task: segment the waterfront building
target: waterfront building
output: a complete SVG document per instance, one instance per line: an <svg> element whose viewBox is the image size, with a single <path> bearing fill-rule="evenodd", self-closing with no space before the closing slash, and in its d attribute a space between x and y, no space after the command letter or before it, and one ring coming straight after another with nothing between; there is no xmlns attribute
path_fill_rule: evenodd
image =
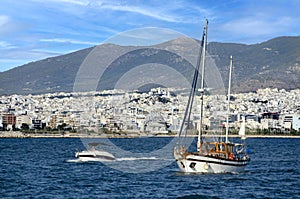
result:
<svg viewBox="0 0 300 199"><path fill-rule="evenodd" d="M134 92L128 92L117 90L98 92L93 92L53 93L37 95L24 95L0 96L0 108L1 118L0 125L9 126L11 130L14 124L18 129L24 123L34 127L32 119L41 120L41 124L46 123L47 127L54 129L62 125L71 127L75 129L82 129L84 128L95 129L106 127L116 131L153 132L166 132L166 130L176 132L180 127L188 96L183 92L178 92L174 89L156 88L144 93ZM260 89L256 92L239 94L232 95L233 99L230 105L230 127L238 128L241 114L246 116L246 124L248 128L288 130L295 129L299 129L300 101L300 89L290 91L274 89ZM219 116L226 114L226 95L206 95L204 103L203 123L206 127L210 127L222 125L225 120ZM196 96L191 117L193 125L199 130L198 124L200 110L199 108L200 100L199 96Z"/></svg>
<svg viewBox="0 0 300 199"><path fill-rule="evenodd" d="M29 115L24 114L22 115L16 116L16 128L21 129L22 125L25 124L31 124L31 119Z"/></svg>
<svg viewBox="0 0 300 199"><path fill-rule="evenodd" d="M293 115L292 128L295 130L300 131L300 114L298 115Z"/></svg>
<svg viewBox="0 0 300 199"><path fill-rule="evenodd" d="M9 130L7 129L12 130L13 130L14 127L15 129L16 121L16 116L14 114L10 113L6 113L2 115L2 122L3 128Z"/></svg>
<svg viewBox="0 0 300 199"><path fill-rule="evenodd" d="M284 117L283 124L287 130L288 126L290 128L288 129L293 129L298 131L300 128L300 113L299 115L297 114L293 115L285 115Z"/></svg>

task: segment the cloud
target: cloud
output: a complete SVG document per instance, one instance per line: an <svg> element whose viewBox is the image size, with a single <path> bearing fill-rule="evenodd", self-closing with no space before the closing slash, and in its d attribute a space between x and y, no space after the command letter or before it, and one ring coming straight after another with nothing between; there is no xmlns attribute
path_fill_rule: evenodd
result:
<svg viewBox="0 0 300 199"><path fill-rule="evenodd" d="M254 17L256 18L245 18L227 22L227 23L222 26L223 29L233 33L239 34L243 34L251 36L264 35L280 31L284 26L288 26L292 20L289 18L283 18L278 20L272 21L261 18Z"/></svg>
<svg viewBox="0 0 300 199"><path fill-rule="evenodd" d="M130 30L123 32L120 33L106 40L105 43L112 43L120 45L125 45L142 46L146 46L158 44L174 39L186 36L181 33L174 31L170 29L153 27L146 27L144 28L139 28Z"/></svg>
<svg viewBox="0 0 300 199"><path fill-rule="evenodd" d="M121 11L135 13L150 17L160 20L170 22L178 22L180 19L178 17L165 14L166 13L163 13L157 9L154 10L154 9L145 8L136 6L120 5L105 4L100 6L102 7L100 8L116 11Z"/></svg>
<svg viewBox="0 0 300 199"><path fill-rule="evenodd" d="M77 5L86 6L89 4L89 1L85 0L60 0L58 1L63 2Z"/></svg>
<svg viewBox="0 0 300 199"><path fill-rule="evenodd" d="M23 59L33 59L35 60L51 56L59 55L60 53L53 52L49 52L41 50L31 49L19 48L17 49L12 49L0 50L0 60L7 59L14 59L18 60Z"/></svg>
<svg viewBox="0 0 300 199"><path fill-rule="evenodd" d="M191 5L189 3L180 1L174 2L173 0L170 4L168 1L158 5L150 6L152 5L143 4L133 5L130 3L124 4L126 3L120 4L106 3L100 2L102 3L91 3L91 5L95 5L102 9L107 9L107 10L127 12L134 13L146 16L155 19L167 22L178 23L195 23L195 17L194 13L196 13L205 16L211 15L210 11L199 6Z"/></svg>
<svg viewBox="0 0 300 199"><path fill-rule="evenodd" d="M12 25L10 17L6 15L0 15L0 35L3 35L8 33L15 29Z"/></svg>
<svg viewBox="0 0 300 199"><path fill-rule="evenodd" d="M131 1L109 1L105 0L101 1L81 0L48 0L47 3L52 3L59 8L69 12L73 12L74 14L78 14L78 5L83 9L92 9L109 11L118 12L126 12L145 16L154 19L167 22L176 23L195 23L195 17L194 13L207 17L212 15L209 10L185 1L167 1L163 3L156 4L150 1L145 3L139 3ZM39 0L32 0L32 1L41 3L45 3L45 1ZM68 4L71 5L67 8L61 4ZM132 17L129 21L135 20Z"/></svg>
<svg viewBox="0 0 300 199"><path fill-rule="evenodd" d="M75 44L88 45L96 45L99 43L93 42L83 41L70 39L62 38L54 38L52 39L40 39L40 42L48 42L63 43Z"/></svg>
<svg viewBox="0 0 300 199"><path fill-rule="evenodd" d="M280 18L269 17L259 14L259 15L232 20L228 21L224 24L219 27L222 33L226 35L230 35L230 38L243 38L244 42L247 41L251 43L260 42L266 39L270 39L277 36L287 35L287 32L291 33L294 26L294 24L300 24L294 18L281 16Z"/></svg>
<svg viewBox="0 0 300 199"><path fill-rule="evenodd" d="M27 26L26 25L12 20L10 16L6 15L0 15L0 36L4 36L7 35L11 36L13 34L18 34L23 30L27 28Z"/></svg>
<svg viewBox="0 0 300 199"><path fill-rule="evenodd" d="M0 49L0 72L5 71L14 67L22 65L29 62L36 61L49 57L51 57L60 55L59 53L53 52L49 52L41 50L27 49L23 49L17 48L19 49Z"/></svg>
<svg viewBox="0 0 300 199"><path fill-rule="evenodd" d="M65 3L70 4L82 6L86 6L91 2L88 0L47 0L46 2L48 3L52 2L62 4L60 3ZM35 2L40 2L44 3L45 1L46 0L31 0Z"/></svg>
<svg viewBox="0 0 300 199"><path fill-rule="evenodd" d="M5 15L0 15L0 27L2 27L7 24L10 20L9 16Z"/></svg>
<svg viewBox="0 0 300 199"><path fill-rule="evenodd" d="M126 42L130 44L134 41L149 42L149 38L154 41L165 40L159 36L146 31L139 31L132 35L129 30L150 26L167 28L183 32L189 36L198 38L201 33L205 16L210 20L209 33L209 40L224 42L235 42L250 43L261 42L281 35L299 35L299 1L293 0L285 2L268 0L264 1L259 0L247 1L227 0L205 1L189 0L169 0L165 1L157 0L142 1L122 0L40 0L10 1L2 1L0 9L0 59L7 55L7 59L14 56L35 60L39 57L52 56L51 52L63 53L76 50L87 46L96 45L105 40L110 40L120 33L128 40L120 40L120 42ZM167 38L173 36L166 33Z"/></svg>
<svg viewBox="0 0 300 199"><path fill-rule="evenodd" d="M8 49L12 49L17 47L5 41L0 41L0 50L1 48Z"/></svg>

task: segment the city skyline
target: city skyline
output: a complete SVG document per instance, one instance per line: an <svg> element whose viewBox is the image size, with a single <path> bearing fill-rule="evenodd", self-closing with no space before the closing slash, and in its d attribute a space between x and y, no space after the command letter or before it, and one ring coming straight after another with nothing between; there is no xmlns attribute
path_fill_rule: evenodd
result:
<svg viewBox="0 0 300 199"><path fill-rule="evenodd" d="M182 122L187 99L187 93L173 88L154 88L147 92L126 92L122 90L109 90L101 92L78 92L66 93L62 92L58 93L34 95L18 95L4 96L0 97L0 130L24 130L25 128L50 130L67 128L79 132L86 130L90 130L100 134L104 132L103 129L113 132L162 134L178 132ZM274 130L280 132L289 132L293 129L299 132L300 126L300 122L299 89L290 91L266 88L257 90L257 92L231 95L234 100L231 100L228 125L233 128L238 129L241 124L242 116L245 117L247 130L254 131ZM225 95L205 95L204 105L203 124L210 129L220 130L220 126L226 125L226 108L227 104ZM191 116L191 121L195 129L199 130L199 123L200 119L199 110L199 97L197 95ZM179 93L173 96L173 92Z"/></svg>
<svg viewBox="0 0 300 199"><path fill-rule="evenodd" d="M300 1L225 1L167 1L163 3L153 0L145 2L137 1L113 1L63 0L26 0L22 2L3 0L0 10L0 72L5 71L29 62L64 54L103 43L110 38L122 32L138 28L152 27L165 28L180 32L190 37L199 39L205 17L210 20L210 37L209 41L228 42L251 44L257 43L280 36L298 36L300 31L298 25L300 20L298 13L300 6Z"/></svg>

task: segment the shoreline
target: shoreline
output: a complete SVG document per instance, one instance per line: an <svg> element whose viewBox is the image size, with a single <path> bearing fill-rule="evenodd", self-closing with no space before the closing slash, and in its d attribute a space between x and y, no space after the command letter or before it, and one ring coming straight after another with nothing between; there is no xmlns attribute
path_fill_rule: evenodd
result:
<svg viewBox="0 0 300 199"><path fill-rule="evenodd" d="M102 135L96 134L82 134L78 133L74 135L68 133L62 134L25 134L21 132L0 132L0 138L129 138L158 137L156 138L163 137L175 137L178 135L172 134L144 134L127 134L123 135L117 134L100 134ZM298 135L247 135L246 138L298 138L299 140L300 136ZM241 137L238 135L229 135L230 138L236 138ZM188 137L197 137L197 135L188 135ZM212 135L204 135L204 137L212 137ZM221 136L224 137L226 136Z"/></svg>

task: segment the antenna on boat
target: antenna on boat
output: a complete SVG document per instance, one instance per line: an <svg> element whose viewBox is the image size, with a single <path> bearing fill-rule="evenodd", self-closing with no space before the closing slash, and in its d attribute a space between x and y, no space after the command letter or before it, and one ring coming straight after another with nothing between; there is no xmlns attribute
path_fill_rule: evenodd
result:
<svg viewBox="0 0 300 199"><path fill-rule="evenodd" d="M227 110L226 125L226 138L225 142L227 143L229 142L228 140L229 126L229 122L230 106L230 99L231 85L231 81L232 71L233 63L232 54L230 57L229 75L228 91L227 98Z"/></svg>

